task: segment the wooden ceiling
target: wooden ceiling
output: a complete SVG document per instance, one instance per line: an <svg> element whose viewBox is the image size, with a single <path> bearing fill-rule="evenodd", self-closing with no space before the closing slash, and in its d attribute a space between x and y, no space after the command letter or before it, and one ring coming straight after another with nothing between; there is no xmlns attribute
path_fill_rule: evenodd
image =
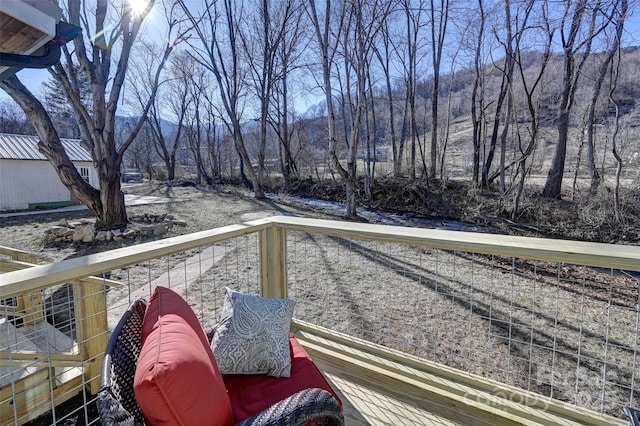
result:
<svg viewBox="0 0 640 426"><path fill-rule="evenodd" d="M51 37L42 31L27 24L5 13L0 12L0 52L7 53L24 54L28 54L39 47Z"/></svg>
<svg viewBox="0 0 640 426"><path fill-rule="evenodd" d="M0 53L23 55L27 56L36 54L36 52L56 35L56 25L60 21L62 13L56 1L46 0L0 0ZM0 79L10 72L14 72L21 68L11 68L7 66L2 66L0 61Z"/></svg>

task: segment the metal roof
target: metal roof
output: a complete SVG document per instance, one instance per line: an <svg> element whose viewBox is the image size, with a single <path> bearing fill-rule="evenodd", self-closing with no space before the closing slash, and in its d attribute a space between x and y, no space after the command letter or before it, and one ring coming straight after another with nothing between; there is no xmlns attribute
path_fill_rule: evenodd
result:
<svg viewBox="0 0 640 426"><path fill-rule="evenodd" d="M29 160L48 160L43 154L39 152L37 145L39 138L35 136L19 135L6 134L0 133L0 159ZM76 139L61 139L62 144L71 161L92 162L91 154L81 146L81 141Z"/></svg>

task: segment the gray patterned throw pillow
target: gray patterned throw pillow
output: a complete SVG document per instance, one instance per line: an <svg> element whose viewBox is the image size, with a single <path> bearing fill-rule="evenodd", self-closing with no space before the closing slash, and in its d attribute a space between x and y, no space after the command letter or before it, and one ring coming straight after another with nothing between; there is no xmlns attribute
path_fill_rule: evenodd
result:
<svg viewBox="0 0 640 426"><path fill-rule="evenodd" d="M245 294L226 288L226 294L221 313L221 318L215 330L211 346L221 374L265 374L276 377L290 377L291 362L289 344L290 325L295 302L291 300L264 298Z"/></svg>

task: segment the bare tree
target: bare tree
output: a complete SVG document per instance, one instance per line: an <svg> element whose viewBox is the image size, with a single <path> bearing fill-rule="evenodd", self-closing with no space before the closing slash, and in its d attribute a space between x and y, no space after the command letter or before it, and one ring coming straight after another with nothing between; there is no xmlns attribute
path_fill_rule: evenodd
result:
<svg viewBox="0 0 640 426"><path fill-rule="evenodd" d="M619 121L620 117L618 104L615 100L613 96L617 86L620 68L620 46L618 43L616 55L616 60L611 62L610 80L611 79L609 94L609 102L614 106L615 112L615 116L614 129L612 137L612 150L614 157L616 160L616 170L614 192L614 213L617 221L621 221L620 202L620 185L623 166L623 161L618 148L618 139L620 127ZM622 9L626 11L627 7L626 0L623 1ZM623 15L623 19L626 14Z"/></svg>
<svg viewBox="0 0 640 426"><path fill-rule="evenodd" d="M404 143L404 139L398 136L396 130L396 122L394 95L394 88L391 81L392 70L392 52L394 49L390 27L390 19L385 19L380 30L380 43L373 46L374 52L382 70L384 77L385 83L388 120L389 138L391 142L394 172L395 177L401 177L402 162Z"/></svg>
<svg viewBox="0 0 640 426"><path fill-rule="evenodd" d="M504 103L507 98L508 88L508 84L513 78L514 67L513 64L513 39L511 9L511 0L504 0L505 22L505 35L504 40L500 40L496 30L494 29L494 34L498 39L504 50L504 58L502 66L496 65L502 72L500 88L498 93L492 131L488 150L483 165L481 187L488 189L490 185L489 176L498 140L498 135ZM504 122L503 132L508 132L509 123L507 119ZM500 165L502 168L505 164L501 161ZM500 190L504 191L504 185L502 185ZM504 176L503 171L500 176Z"/></svg>
<svg viewBox="0 0 640 426"><path fill-rule="evenodd" d="M185 138L187 146L194 160L198 182L213 185L216 179L220 177L220 147L218 143L218 119L209 94L214 89L209 72L191 58L187 62L189 66L188 76L185 83L190 94L191 103L185 118Z"/></svg>
<svg viewBox="0 0 640 426"><path fill-rule="evenodd" d="M248 17L246 26L239 33L248 66L249 66L253 89L259 103L259 115L258 120L260 128L257 158L258 180L263 183L265 179L265 160L269 125L270 107L272 103L273 94L280 76L276 74L279 49L296 15L296 8L293 0L283 0L276 2L260 0L252 9L254 13Z"/></svg>
<svg viewBox="0 0 640 426"><path fill-rule="evenodd" d="M540 119L539 106L540 86L551 56L551 49L554 32L550 26L548 11L548 3L546 0L541 6L543 16L539 24L540 34L538 38L543 40L543 53L536 73L530 82L526 76L523 58L523 49L520 43L522 39L517 37L514 48L515 62L519 75L526 103L526 110L529 116L529 121L526 127L526 132L523 132L517 118L515 123L519 155L515 162L517 167L514 179L518 178L513 197L513 208L511 213L512 219L516 219L520 209L520 202L523 194L525 181L531 166L528 161L535 149L540 129ZM516 32L535 29L528 26L528 22L530 17L533 4L539 0L529 0L519 27ZM513 97L514 87L513 81L508 87Z"/></svg>
<svg viewBox="0 0 640 426"><path fill-rule="evenodd" d="M153 141L152 130L149 123L145 123L139 132L135 140L130 146L126 152L123 164L126 167L136 168L145 172L152 180L154 177L154 172L153 163L157 157L154 155L155 151ZM120 126L122 134L117 136L118 140L122 141L126 140L126 137L130 131L130 124Z"/></svg>
<svg viewBox="0 0 640 426"><path fill-rule="evenodd" d="M269 122L280 143L279 155L280 167L285 181L285 185L289 185L292 179L299 178L298 167L293 145L293 136L295 129L289 122L292 111L290 104L290 83L291 75L299 66L299 62L302 54L305 50L305 44L309 42L303 38L306 31L302 20L304 15L303 3L295 5L288 23L283 29L284 31L278 47L276 60L277 77L271 104L271 110L269 116Z"/></svg>
<svg viewBox="0 0 640 426"><path fill-rule="evenodd" d="M337 51L336 44L337 37L331 37L332 31L332 24L331 15L333 11L331 7L331 0L326 0L325 5L324 14L322 22L320 20L321 16L317 13L316 3L315 0L309 0L307 11L314 28L321 61L322 73L322 82L327 110L327 125L330 161L335 168L342 171L346 177L346 173L340 164L337 151L336 119L333 98L333 87L331 71L334 66L334 57ZM338 28L333 28L333 33L338 34L342 31L343 23L343 15L337 21Z"/></svg>
<svg viewBox="0 0 640 426"><path fill-rule="evenodd" d="M403 68L405 73L404 77L406 102L405 115L403 127L408 124L409 128L409 135L411 139L410 150L409 178L413 180L416 178L416 145L418 138L418 132L416 116L416 93L419 39L420 30L423 24L422 20L425 7L422 0L417 4L410 0L402 0L402 9L404 12L406 20L405 24L406 28L406 60L402 61ZM404 130L401 137L404 137Z"/></svg>
<svg viewBox="0 0 640 426"><path fill-rule="evenodd" d="M479 182L480 153L481 147L481 142L484 136L483 128L484 112L484 102L483 97L484 93L483 84L483 75L484 69L481 58L484 35L484 30L486 19L483 3L483 0L478 0L478 8L480 13L479 20L479 29L477 33L474 60L474 77L472 94L471 99L471 112L473 128L473 163L472 177L474 185L477 186Z"/></svg>
<svg viewBox="0 0 640 426"><path fill-rule="evenodd" d="M595 130L598 123L596 123L596 105L601 93L603 83L607 75L610 71L611 65L616 54L619 50L628 10L628 0L617 0L612 13L616 13L608 18L615 22L615 29L612 42L600 65L598 74L595 80L591 100L588 106L587 119L587 163L591 180L589 195L593 196L596 194L601 181L601 177L595 164L594 141Z"/></svg>
<svg viewBox="0 0 640 426"><path fill-rule="evenodd" d="M192 77L192 65L189 56L184 52L172 59L169 71L171 78L160 90L155 102L151 107L148 120L152 130L155 150L167 169L167 179L171 182L176 178L176 155L184 143L183 132L187 113L193 100L192 93L189 88ZM167 115L173 118L171 127L166 120Z"/></svg>
<svg viewBox="0 0 640 426"><path fill-rule="evenodd" d="M438 152L438 116L440 81L440 70L443 51L449 17L449 0L441 0L437 11L434 0L430 0L431 24L431 43L432 57L433 77L432 94L431 98L432 102L431 113L432 118L431 127L431 144L430 159L429 178L434 179L436 175ZM483 37L482 36L484 25L484 12L481 0L479 0L479 5L482 20L479 38Z"/></svg>
<svg viewBox="0 0 640 426"><path fill-rule="evenodd" d="M155 89L150 95L140 114L140 118L123 144L117 147L115 136L116 114L127 74L130 57L142 24L155 2L150 0L142 13L134 13L128 2L105 0L96 0L95 13L89 15L82 0L69 0L66 8L68 22L83 28L83 35L75 38L72 51L63 45L63 61L49 70L62 87L74 111L84 144L92 154L100 184L100 189L94 188L82 178L63 148L57 131L43 105L15 75L1 82L0 86L18 103L33 124L39 137L39 148L53 165L61 180L76 198L85 204L96 217L95 229L112 229L124 227L127 222L126 207L120 185L120 169L124 153L133 142L143 123L155 97ZM154 81L157 85L164 63L179 37L167 43L162 54L158 59ZM82 78L91 84L91 103L86 107L82 102L81 83ZM111 21L114 16L118 17L116 22Z"/></svg>
<svg viewBox="0 0 640 426"><path fill-rule="evenodd" d="M332 164L345 184L346 196L346 217L356 217L357 151L361 129L366 120L367 76L372 54L372 46L383 21L388 14L391 4L379 0L365 1L342 1L334 20L335 28L331 27L332 10L330 1L325 2L324 24L321 25L314 0L309 0L308 12L316 33L317 44L320 50L323 73L323 81L328 113L329 141L329 151ZM349 91L342 91L343 98L342 107L350 110L349 118L345 121L346 167L341 164L337 149L338 143L335 127L335 114L333 108L333 90L331 69L335 66L334 57L339 52L344 61L344 81ZM354 96L350 95L351 88L350 81L355 81ZM332 40L330 36L332 30L339 36Z"/></svg>
<svg viewBox="0 0 640 426"><path fill-rule="evenodd" d="M607 6L600 0L593 3L584 0L566 1L560 28L562 46L563 50L563 76L560 103L558 109L558 138L554 156L542 194L545 198L560 198L564 172L571 112L582 71L587 59L590 55L593 40L608 24L607 20L602 20L602 14Z"/></svg>
<svg viewBox="0 0 640 426"><path fill-rule="evenodd" d="M264 185L260 174L254 167L246 147L241 124L242 110L241 102L244 96L245 86L245 72L240 56L241 41L237 39L237 32L244 13L243 3L230 0L217 1L209 0L204 1L204 11L200 17L191 12L184 0L177 0L193 27L197 38L197 43L190 42L191 48L190 52L196 60L208 69L214 75L218 85L217 89L229 122L227 123L233 138L236 151L240 157L241 174L246 173L254 192L256 198L265 198Z"/></svg>

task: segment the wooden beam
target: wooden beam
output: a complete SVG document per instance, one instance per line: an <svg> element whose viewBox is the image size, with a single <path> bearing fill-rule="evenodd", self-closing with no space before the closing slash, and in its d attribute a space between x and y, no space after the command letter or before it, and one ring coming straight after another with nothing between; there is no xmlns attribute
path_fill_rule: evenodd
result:
<svg viewBox="0 0 640 426"><path fill-rule="evenodd" d="M75 396L82 391L83 377L79 375L54 388L52 393L49 380L41 382L39 389L44 390L46 386L46 392L37 392L34 389L33 394L26 393L24 398L20 397L16 405L16 410L17 414L14 417L13 404L8 412L2 412L0 415L0 425L13 424L22 425L51 410L52 406L52 401L55 406L59 405Z"/></svg>
<svg viewBox="0 0 640 426"><path fill-rule="evenodd" d="M271 225L263 220L242 224L232 225L185 235L178 236L80 257L3 274L0 286L0 293L5 297L11 297L26 292L49 287L58 284L69 282L116 269L120 269L133 264L142 263L148 260L209 245L256 232Z"/></svg>
<svg viewBox="0 0 640 426"><path fill-rule="evenodd" d="M9 257L14 260L36 264L40 262L51 263L52 259L49 257L38 254L25 251L0 245L0 255L4 255Z"/></svg>
<svg viewBox="0 0 640 426"><path fill-rule="evenodd" d="M261 291L263 297L287 299L287 259L286 233L282 228L274 227L269 227L259 231L260 251Z"/></svg>
<svg viewBox="0 0 640 426"><path fill-rule="evenodd" d="M289 230L350 238L409 244L447 250L488 254L509 257L532 259L634 271L640 271L640 247L628 245L610 244L543 238L522 237L482 233L439 230L329 220L311 219L289 216L275 216L270 220L279 226Z"/></svg>
<svg viewBox="0 0 640 426"><path fill-rule="evenodd" d="M90 392L95 395L99 391L102 362L108 338L108 331L106 297L103 284L84 284L74 286L76 318L77 339L81 349L84 375L89 385Z"/></svg>
<svg viewBox="0 0 640 426"><path fill-rule="evenodd" d="M80 365L82 359L80 354L51 354L33 351L4 352L4 351L0 353L0 367L76 367Z"/></svg>

